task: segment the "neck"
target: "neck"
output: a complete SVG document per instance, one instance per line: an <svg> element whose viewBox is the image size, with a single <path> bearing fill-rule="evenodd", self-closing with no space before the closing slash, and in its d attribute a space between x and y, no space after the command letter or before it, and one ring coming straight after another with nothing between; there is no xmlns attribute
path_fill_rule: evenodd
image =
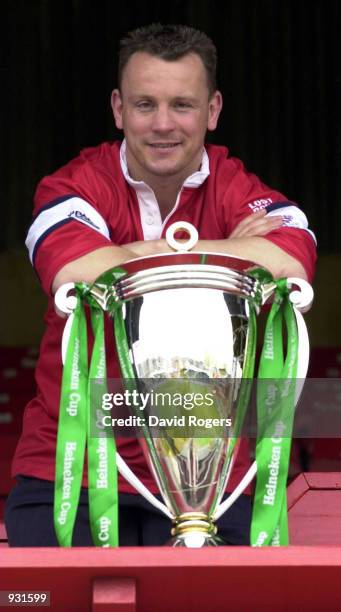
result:
<svg viewBox="0 0 341 612"><path fill-rule="evenodd" d="M145 171L141 172L138 166L136 167L134 160L130 158L128 150L126 155L127 161L128 171L131 177L135 180L145 182L153 191L159 206L162 219L164 219L172 209L174 206L179 192L188 174L187 172L182 176L157 176Z"/></svg>
<svg viewBox="0 0 341 612"><path fill-rule="evenodd" d="M148 172L144 167L143 172L127 147L126 150L126 158L129 174L134 180L143 181L152 189L154 193L159 206L162 219L164 219L174 207L178 194L185 180L192 174L200 168L202 156L202 150L192 162L190 166L185 168L182 173L174 174L170 176L159 176Z"/></svg>
<svg viewBox="0 0 341 612"><path fill-rule="evenodd" d="M154 192L156 199L158 203L161 215L163 221L173 208L176 202L177 197L183 182L174 184L171 180L169 185L156 185L154 182L154 185L150 185Z"/></svg>

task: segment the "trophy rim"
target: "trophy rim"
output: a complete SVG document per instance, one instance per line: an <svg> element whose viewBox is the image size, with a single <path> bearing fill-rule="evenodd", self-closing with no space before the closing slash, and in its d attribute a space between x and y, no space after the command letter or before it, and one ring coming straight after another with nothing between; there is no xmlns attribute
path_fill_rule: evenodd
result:
<svg viewBox="0 0 341 612"><path fill-rule="evenodd" d="M163 253L156 255L151 255L134 258L124 263L121 267L127 270L127 274L129 274L154 267L188 263L192 264L213 265L230 268L242 272L247 273L254 269L258 269L260 266L251 260L237 256L215 252L196 251L194 252L179 251L172 253ZM264 270L270 274L270 271L262 266Z"/></svg>
<svg viewBox="0 0 341 612"><path fill-rule="evenodd" d="M218 253L191 252L176 253L155 255L130 260L119 267L112 268L104 272L95 280L90 289L91 293L100 303L105 310L111 311L114 304L126 302L149 293L168 289L191 288L213 289L223 291L251 301L259 308L264 302L262 283L250 272L261 269L259 265L246 259ZM267 269L261 268L264 272L270 274Z"/></svg>

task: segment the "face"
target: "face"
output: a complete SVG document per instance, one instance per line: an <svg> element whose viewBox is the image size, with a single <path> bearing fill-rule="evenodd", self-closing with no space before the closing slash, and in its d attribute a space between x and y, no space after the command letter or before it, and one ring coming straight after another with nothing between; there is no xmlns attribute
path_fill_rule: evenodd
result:
<svg viewBox="0 0 341 612"><path fill-rule="evenodd" d="M195 54L189 54L175 61L166 61L143 52L136 52L129 60L123 72L121 91L115 89L112 95L112 107L117 128L124 130L127 146L127 161L130 174L136 180L142 180L151 185L156 182L173 180L182 182L200 167L206 130L215 130L222 104L221 94L217 91L210 97L206 78L205 69L201 59Z"/></svg>

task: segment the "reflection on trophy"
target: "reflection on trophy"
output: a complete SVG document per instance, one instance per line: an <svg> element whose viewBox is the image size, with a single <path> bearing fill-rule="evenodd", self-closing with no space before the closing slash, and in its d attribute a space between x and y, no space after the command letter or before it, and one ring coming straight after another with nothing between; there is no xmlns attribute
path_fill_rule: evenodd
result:
<svg viewBox="0 0 341 612"><path fill-rule="evenodd" d="M146 406L139 433L140 442L146 459L163 499L163 504L150 493L117 454L117 466L122 475L143 495L173 521L170 545L191 547L214 546L225 543L219 538L215 522L245 489L255 474L255 463L227 500L222 500L237 453L254 370L256 338L256 317L262 306L274 293L277 285L269 273L247 260L219 254L188 252L198 240L197 231L190 224L179 222L169 227L166 238L177 253L136 259L102 274L90 288L91 297L113 318L117 350L124 384L130 391L147 394L149 398L168 398L161 406L150 400ZM303 340L303 349L296 376L304 379L308 356L308 342L302 315L294 308L299 339ZM311 300L310 285L298 279L287 279L300 288L303 297L295 290L289 300L304 309ZM178 242L174 236L179 229L189 232L190 240ZM185 403L189 397L200 397L199 405ZM183 401L175 405L174 394L180 395ZM139 405L134 408L136 416L142 417Z"/></svg>

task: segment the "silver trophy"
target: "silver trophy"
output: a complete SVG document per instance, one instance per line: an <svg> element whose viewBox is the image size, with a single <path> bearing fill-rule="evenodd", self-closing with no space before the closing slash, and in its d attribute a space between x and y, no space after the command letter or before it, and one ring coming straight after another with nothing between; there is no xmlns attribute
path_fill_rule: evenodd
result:
<svg viewBox="0 0 341 612"><path fill-rule="evenodd" d="M247 486L257 471L255 463L228 500L222 500L237 453L253 375L256 340L256 317L262 306L272 295L276 286L270 275L262 282L257 265L244 259L211 253L189 252L198 239L196 229L188 223L180 222L172 225L167 232L167 241L177 253L141 258L125 263L121 269L108 270L91 286L91 296L113 317L117 347L123 380L128 387L151 397L167 395L167 404L155 412L152 405L148 405L141 416L141 407L135 406L135 416L140 418L140 442L144 455L157 484L164 503L152 495L130 470L121 457L117 457L118 469L137 490L173 521L170 545L190 547L215 546L222 544L215 523ZM304 349L300 359L300 377L304 377L308 359L307 339L303 318L296 310ZM203 398L199 405L174 405L172 399L177 391L182 397L196 394ZM306 305L301 295L307 290L306 303L310 300L309 285L298 279L291 279L302 291L295 293L296 305ZM190 234L187 242L176 240L175 235L180 229Z"/></svg>

